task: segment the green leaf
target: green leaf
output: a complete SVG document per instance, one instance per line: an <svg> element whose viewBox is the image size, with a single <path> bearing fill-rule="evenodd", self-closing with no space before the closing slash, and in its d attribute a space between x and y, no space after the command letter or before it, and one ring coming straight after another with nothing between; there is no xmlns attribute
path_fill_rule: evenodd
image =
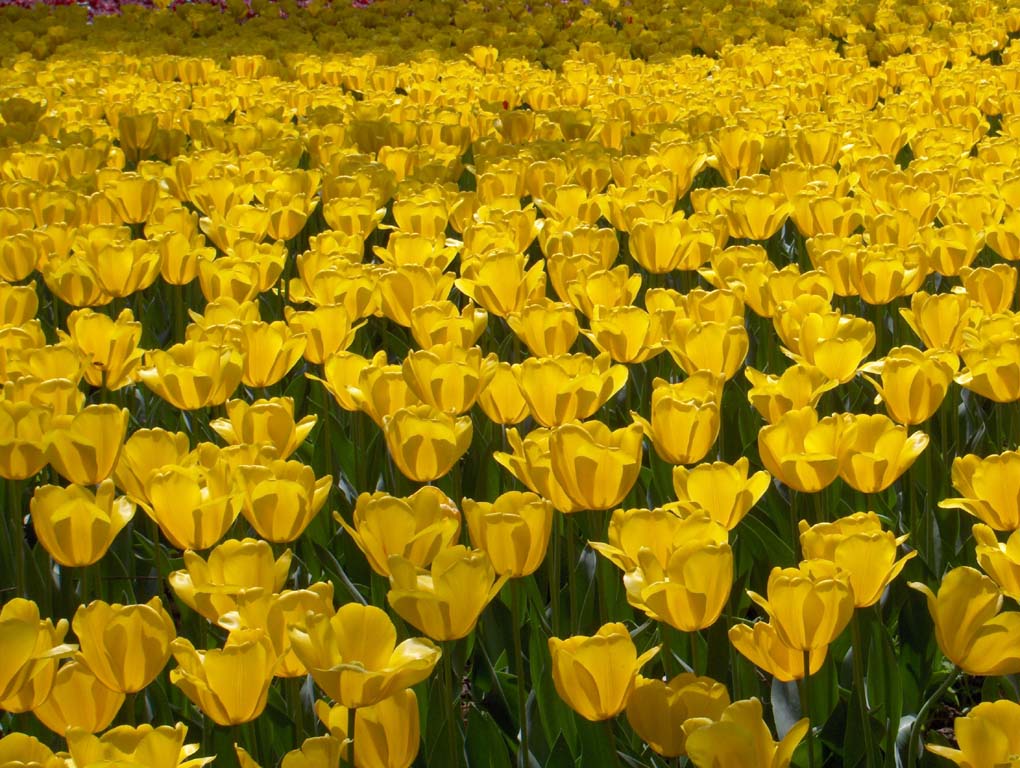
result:
<svg viewBox="0 0 1020 768"><path fill-rule="evenodd" d="M467 719L466 748L469 768L512 768L507 742L498 726L488 713L476 707L472 706L469 710Z"/></svg>

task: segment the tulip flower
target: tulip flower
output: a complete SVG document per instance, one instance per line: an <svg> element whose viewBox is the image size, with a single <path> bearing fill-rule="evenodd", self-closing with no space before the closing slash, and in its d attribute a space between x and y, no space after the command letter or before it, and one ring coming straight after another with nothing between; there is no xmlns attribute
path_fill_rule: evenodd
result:
<svg viewBox="0 0 1020 768"><path fill-rule="evenodd" d="M438 344L452 343L462 348L474 346L487 326L488 314L485 310L468 302L461 310L452 302L446 300L437 302L426 302L414 307L410 313L410 327L413 338L423 349Z"/></svg>
<svg viewBox="0 0 1020 768"><path fill-rule="evenodd" d="M545 279L544 264L541 260L529 268L525 254L496 250L469 260L463 264L460 277L455 282L457 289L495 316L504 317L522 310L526 305L542 298L545 292Z"/></svg>
<svg viewBox="0 0 1020 768"><path fill-rule="evenodd" d="M170 644L176 635L174 622L166 611L159 597L154 597L145 604L131 605L109 604L99 600L78 607L71 624L80 644L80 651L75 655L76 660L84 663L107 687L122 693L135 693L145 688L162 670L170 656Z"/></svg>
<svg viewBox="0 0 1020 768"><path fill-rule="evenodd" d="M306 361L315 364L323 364L328 357L340 351L346 350L354 341L356 332L362 324L353 325L345 308L341 305L317 307L310 311L295 312L292 307L285 307L284 312L286 321L294 337L304 336L306 343L303 355Z"/></svg>
<svg viewBox="0 0 1020 768"><path fill-rule="evenodd" d="M961 269L960 275L964 290L969 297L980 305L987 315L1008 312L1011 308L1016 291L1018 274L1015 268L1000 263L993 266L974 269L967 268Z"/></svg>
<svg viewBox="0 0 1020 768"><path fill-rule="evenodd" d="M626 384L628 374L625 365L613 365L609 354L602 354L594 358L580 354L541 358L530 358L512 367L522 394L535 421L546 427L556 427L576 419L582 420L590 417Z"/></svg>
<svg viewBox="0 0 1020 768"><path fill-rule="evenodd" d="M356 405L355 410L360 410L368 414L381 429L385 418L391 417L399 410L413 406L421 405L420 399L408 385L403 373L401 365L385 363L385 352L378 353L372 360L358 372L356 386L347 386L347 397ZM357 363L350 361L351 368L358 367Z"/></svg>
<svg viewBox="0 0 1020 768"><path fill-rule="evenodd" d="M891 418L901 424L910 425L920 424L926 421L936 412L943 401L959 365L959 359L953 354L939 349L922 351L910 346L892 348L886 357L881 360L865 364L859 370L864 373L880 374L881 384L870 376L863 376L878 392L876 403L882 402Z"/></svg>
<svg viewBox="0 0 1020 768"><path fill-rule="evenodd" d="M12 598L0 610L0 641L4 642L5 654L3 662L0 666L0 701L5 709L12 711L25 711L24 703L25 694L36 692L28 689L38 678L46 678L53 684L52 666L55 662L72 654L77 646L62 643L68 628L67 620L61 619L55 625L50 619L40 620L38 607L34 602L19 598Z"/></svg>
<svg viewBox="0 0 1020 768"><path fill-rule="evenodd" d="M345 750L345 746L341 741L330 735L306 738L299 747L287 752L281 761L280 768L319 768L323 766L331 767L340 765L340 760ZM241 747L234 745L240 764L240 768L261 768Z"/></svg>
<svg viewBox="0 0 1020 768"><path fill-rule="evenodd" d="M133 313L128 309L123 310L115 321L106 315L86 309L74 311L68 316L67 325L70 336L88 362L84 370L85 379L93 386L101 386L112 391L120 389L135 382L142 359L142 351L137 347L142 333L142 325L134 320Z"/></svg>
<svg viewBox="0 0 1020 768"><path fill-rule="evenodd" d="M723 379L708 371L701 371L674 385L660 378L653 379L652 385L650 422L632 411L631 416L641 425L661 458L671 464L690 464L702 460L711 448L718 436L720 425L719 409Z"/></svg>
<svg viewBox="0 0 1020 768"><path fill-rule="evenodd" d="M501 495L493 502L476 502L470 499L463 499L464 514L473 546L486 552L497 574L517 578L529 575L540 566L545 556L552 528L554 510L551 502L531 493L509 491Z"/></svg>
<svg viewBox="0 0 1020 768"><path fill-rule="evenodd" d="M570 304L563 302L555 302L548 299L540 299L507 316L506 320L511 329L525 344L535 357L550 357L568 354L579 333L579 326L576 312Z"/></svg>
<svg viewBox="0 0 1020 768"><path fill-rule="evenodd" d="M477 403L485 415L495 424L508 425L520 423L529 416L530 410L511 364L506 362L500 362L483 368L480 376Z"/></svg>
<svg viewBox="0 0 1020 768"><path fill-rule="evenodd" d="M316 415L308 415L295 422L293 398L283 397L256 401L250 404L242 400L231 400L226 403L227 418L210 421L210 427L230 445L251 444L269 444L276 448L280 459L287 459L305 440L319 419Z"/></svg>
<svg viewBox="0 0 1020 768"><path fill-rule="evenodd" d="M782 682L790 682L805 678L805 651L790 646L783 640L772 622L758 621L752 625L740 624L732 626L728 633L729 640L733 648L758 667ZM825 660L828 650L828 644L810 650L807 675L813 675L818 672Z"/></svg>
<svg viewBox="0 0 1020 768"><path fill-rule="evenodd" d="M951 475L953 486L963 497L940 500L939 507L946 509L962 509L997 531L1014 531L1020 528L1020 451L1010 451L982 458L972 454L954 458Z"/></svg>
<svg viewBox="0 0 1020 768"><path fill-rule="evenodd" d="M405 357L402 368L404 378L410 388L422 402L448 414L458 416L468 411L473 405L478 395L483 371L497 362L497 357L493 354L483 357L479 347L464 349L451 344L439 344L424 350L412 351Z"/></svg>
<svg viewBox="0 0 1020 768"><path fill-rule="evenodd" d="M540 428L532 430L522 439L515 427L507 430L507 441L513 453L494 452L493 456L494 460L508 470L531 491L552 502L554 509L566 514L584 509L571 498L555 476L553 471L550 444L552 430Z"/></svg>
<svg viewBox="0 0 1020 768"><path fill-rule="evenodd" d="M641 552L644 548L660 564L668 561L671 551L682 543L682 534L687 514L699 513L704 517L704 511L696 508L683 514L671 508L639 509L616 509L611 515L606 543L593 541L587 542L591 548L606 558L626 574L638 568Z"/></svg>
<svg viewBox="0 0 1020 768"><path fill-rule="evenodd" d="M1015 600L1020 599L1020 553L1017 548L1020 543L1020 534L1014 531L1004 544L999 542L994 531L986 525L978 523L971 528L976 544L976 554L978 563L988 576L992 578L1005 595Z"/></svg>
<svg viewBox="0 0 1020 768"><path fill-rule="evenodd" d="M591 331L582 331L599 350L610 355L615 362L633 364L646 362L663 351L673 322L674 313L670 311L649 312L633 306L613 307L595 306L591 320Z"/></svg>
<svg viewBox="0 0 1020 768"><path fill-rule="evenodd" d="M147 366L140 370L139 375L143 382L160 397L180 410L193 410L223 403L228 399L240 383L243 372L243 358L241 352L233 346L221 346L201 341L189 341L175 345L166 351L154 350L147 353Z"/></svg>
<svg viewBox="0 0 1020 768"><path fill-rule="evenodd" d="M107 479L100 484L95 492L84 486L74 485L65 488L51 485L37 487L30 503L31 517L36 535L53 560L64 566L81 567L95 564L105 555L117 535L135 515L135 504L126 497L115 498L114 481Z"/></svg>
<svg viewBox="0 0 1020 768"><path fill-rule="evenodd" d="M768 489L771 479L767 472L759 471L748 477L749 463L746 457L741 457L732 465L721 462L697 465L691 469L675 467L672 474L674 490L680 502L693 502L709 513L714 520L729 530L733 530Z"/></svg>
<svg viewBox="0 0 1020 768"><path fill-rule="evenodd" d="M170 672L170 682L178 687L205 715L221 726L237 725L253 720L262 714L267 702L269 688L277 662L277 655L267 634L263 630L240 630L229 634L223 649L196 650L188 639L178 638L171 643L172 653L179 666Z"/></svg>
<svg viewBox="0 0 1020 768"><path fill-rule="evenodd" d="M687 318L678 318L671 328L667 348L679 366L689 374L707 370L729 381L743 364L747 355L749 340L742 318L733 318L724 322L700 322Z"/></svg>
<svg viewBox="0 0 1020 768"><path fill-rule="evenodd" d="M68 750L76 766L87 766L106 763L121 764L145 764L155 768L198 768L212 761L212 757L187 759L199 749L199 744L184 744L188 728L179 722L173 727L166 725L155 727L147 723L137 726L117 726L98 737L82 728L71 728L67 734Z"/></svg>
<svg viewBox="0 0 1020 768"><path fill-rule="evenodd" d="M791 349L785 351L795 362L816 366L828 377L842 384L853 378L861 361L869 355L875 346L876 336L874 325L865 319L841 314L835 311L822 313L809 311L796 329L797 336L793 339L784 339ZM782 313L778 313L776 319L780 321Z"/></svg>
<svg viewBox="0 0 1020 768"><path fill-rule="evenodd" d="M357 765L367 768L408 768L417 756L421 740L418 701L413 689L407 688L376 704L358 709L354 732ZM349 715L348 708L339 703L331 707L324 701L318 700L315 706L316 714L329 731L331 737L342 743L348 739ZM340 755L346 759L346 749Z"/></svg>
<svg viewBox="0 0 1020 768"><path fill-rule="evenodd" d="M911 305L909 309L900 309L900 314L928 349L946 349L958 353L963 343L963 331L975 321L980 312L971 303L969 297L964 294L946 293L931 295L923 291L919 291L911 296Z"/></svg>
<svg viewBox="0 0 1020 768"><path fill-rule="evenodd" d="M390 585L386 600L398 615L432 639L439 641L456 640L467 636L474 628L482 611L499 592L508 577L498 577L490 560L484 551L474 550L458 545L442 550L433 560L428 571L418 569L408 560L398 555L391 555L389 561Z"/></svg>
<svg viewBox="0 0 1020 768"><path fill-rule="evenodd" d="M609 509L619 504L636 482L642 463L644 433L641 424L635 423L614 431L598 420L563 425L552 430L549 437L552 471L557 483L578 508L593 510Z"/></svg>
<svg viewBox="0 0 1020 768"><path fill-rule="evenodd" d="M242 629L263 629L268 635L278 658L275 676L287 678L307 676L308 670L293 652L289 631L293 628L304 629L309 615L332 616L335 612L333 601L333 587L331 583L317 582L304 589L290 590L274 593L261 587L242 590L234 596L236 609L220 615L216 623L230 632Z"/></svg>
<svg viewBox="0 0 1020 768"><path fill-rule="evenodd" d="M581 271L574 280L567 282L565 288L567 296L559 296L568 302L590 319L594 314L595 306L610 307L618 307L632 304L640 289L642 279L639 274L631 274L625 264L611 269L601 269L589 273Z"/></svg>
<svg viewBox="0 0 1020 768"><path fill-rule="evenodd" d="M252 465L242 466L239 472L244 498L242 513L260 537L272 542L283 543L293 541L299 537L325 504L331 488L332 476L315 478L312 468L298 461L275 460L265 465Z"/></svg>
<svg viewBox="0 0 1020 768"><path fill-rule="evenodd" d="M925 595L935 627L936 641L946 658L968 674L983 676L1016 675L1020 670L1020 611L1001 612L1003 596L995 582L975 569L968 567L957 567L948 572L942 579L937 595L925 584L912 581L909 586Z"/></svg>
<svg viewBox="0 0 1020 768"><path fill-rule="evenodd" d="M96 733L107 729L125 702L125 694L108 688L85 664L78 662L66 662L58 670L49 697L32 711L44 725L57 734L64 735L71 728L79 728L90 733Z"/></svg>
<svg viewBox="0 0 1020 768"><path fill-rule="evenodd" d="M728 600L733 580L733 555L727 540L727 530L703 512L693 514L682 520L673 533L672 545L659 554L644 546L637 553L637 567L625 573L624 580L629 603L643 611L656 621L662 621L684 632L698 631L714 624Z"/></svg>
<svg viewBox="0 0 1020 768"><path fill-rule="evenodd" d="M1020 400L1020 341L1015 336L994 338L984 342L978 341L976 345L969 348L966 344L961 351L967 367L955 377L955 381L963 387L980 395L999 403L1011 403Z"/></svg>
<svg viewBox="0 0 1020 768"><path fill-rule="evenodd" d="M0 741L0 765L16 768L62 768L66 765L65 761L56 755L42 742L34 737L16 731L7 734Z"/></svg>
<svg viewBox="0 0 1020 768"><path fill-rule="evenodd" d="M456 278L455 274L444 272L436 267L427 267L417 264L404 266L382 273L378 285L381 309L384 315L398 325L410 328L413 309L427 302L447 300Z"/></svg>
<svg viewBox="0 0 1020 768"><path fill-rule="evenodd" d="M685 727L687 731L686 753L697 768L734 768L745 766L767 766L771 768L788 768L797 746L809 731L810 725L808 719L804 718L794 723L780 742L774 742L767 726L763 720L761 703L756 697L747 700L735 702L726 708L716 722L710 722L707 718L686 722Z"/></svg>
<svg viewBox="0 0 1020 768"><path fill-rule="evenodd" d="M173 546L183 550L202 550L213 546L224 536L243 508L243 497L229 466L223 461L211 467L171 465L152 472L146 486L147 503L142 502L144 508Z"/></svg>
<svg viewBox="0 0 1020 768"><path fill-rule="evenodd" d="M886 489L911 466L928 444L928 435L919 431L908 436L906 428L893 422L883 415L844 414L837 446L840 477L852 487L865 493L875 493Z"/></svg>
<svg viewBox="0 0 1020 768"><path fill-rule="evenodd" d="M1016 755L1020 753L1020 704L1005 699L981 702L968 711L966 715L953 718L955 741L959 749L946 746L929 744L925 746L928 751L960 766L978 768L989 766L1007 766L1016 761Z"/></svg>
<svg viewBox="0 0 1020 768"><path fill-rule="evenodd" d="M383 416L383 431L390 454L397 467L406 477L417 482L431 482L447 474L469 448L473 432L470 416L455 417L426 405L401 408L391 416Z"/></svg>
<svg viewBox="0 0 1020 768"><path fill-rule="evenodd" d="M915 550L896 560L896 549L906 541L906 536L896 538L890 531L883 531L878 516L872 512L858 512L830 523L819 523L813 526L802 520L799 524L801 548L805 559L824 559L832 562L848 576L854 594L855 608L867 607L878 602L887 587L899 574L909 560L918 554Z"/></svg>
<svg viewBox="0 0 1020 768"><path fill-rule="evenodd" d="M834 563L824 560L805 560L796 568L773 568L768 581L767 598L748 590L749 597L767 613L779 639L788 646L803 652L829 646L850 622L854 608L854 597L848 574L837 569Z"/></svg>
<svg viewBox="0 0 1020 768"><path fill-rule="evenodd" d="M47 456L50 463L59 474L72 483L83 485L98 484L112 474L124 442L129 418L129 411L112 405L90 405L76 415L55 417L51 423L51 430L47 435Z"/></svg>
<svg viewBox="0 0 1020 768"><path fill-rule="evenodd" d="M620 623L609 623L603 625L594 636L573 636L564 640L552 636L548 641L552 664L553 683L559 696L576 712L589 721L609 720L624 710L633 692L640 668L658 653L659 646L653 647L639 656L626 626Z"/></svg>
<svg viewBox="0 0 1020 768"><path fill-rule="evenodd" d="M427 678L440 658L442 651L426 638L409 639L397 645L395 628L386 613L377 607L348 602L332 616L313 615L306 618L304 628L291 628L290 637L293 651L309 671L318 686L334 700L349 708L359 708L374 705Z"/></svg>
<svg viewBox="0 0 1020 768"><path fill-rule="evenodd" d="M791 410L779 418L776 423L761 429L758 435L758 445L763 465L775 477L795 490L808 493L818 492L836 480L840 463L837 455L840 431L843 423L835 415L819 420L817 413L810 406L796 410Z"/></svg>
<svg viewBox="0 0 1020 768"><path fill-rule="evenodd" d="M190 442L187 434L183 432L172 433L160 428L136 430L125 442L113 474L114 483L135 503L151 505L147 489L149 480L153 473L168 466L183 464L190 450Z"/></svg>
<svg viewBox="0 0 1020 768"><path fill-rule="evenodd" d="M255 321L241 325L240 347L243 357L242 382L250 387L269 387L279 382L303 356L307 340L303 334L293 332L289 325L281 321L269 323Z"/></svg>
<svg viewBox="0 0 1020 768"><path fill-rule="evenodd" d="M730 698L725 686L713 679L684 672L667 681L637 676L634 687L626 708L627 720L638 736L658 754L667 757L676 757L686 754L686 734L682 726L689 718L704 718L716 722L730 704Z"/></svg>
<svg viewBox="0 0 1020 768"><path fill-rule="evenodd" d="M10 480L24 480L38 473L46 464L45 438L48 432L51 419L52 411L24 401L3 399L0 403L0 477Z"/></svg>

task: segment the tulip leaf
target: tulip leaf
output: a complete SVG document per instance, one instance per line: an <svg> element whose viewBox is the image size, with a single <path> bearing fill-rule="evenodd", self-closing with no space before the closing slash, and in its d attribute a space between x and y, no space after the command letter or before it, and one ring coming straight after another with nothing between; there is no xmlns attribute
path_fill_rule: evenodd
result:
<svg viewBox="0 0 1020 768"><path fill-rule="evenodd" d="M554 743L561 737L565 739L572 755L577 741L577 730L573 714L556 693L552 680L551 660L545 636L540 632L532 631L529 640L529 660L531 676L540 721L546 737L546 743Z"/></svg>
<svg viewBox="0 0 1020 768"><path fill-rule="evenodd" d="M794 682L782 682L773 677L771 688L770 699L778 736L782 738L802 716L798 684Z"/></svg>
<svg viewBox="0 0 1020 768"><path fill-rule="evenodd" d="M507 742L499 727L488 713L473 706L469 709L467 719L466 746L468 762L468 768L512 768Z"/></svg>
<svg viewBox="0 0 1020 768"><path fill-rule="evenodd" d="M561 733L557 738L542 768L574 768L575 762L565 738Z"/></svg>

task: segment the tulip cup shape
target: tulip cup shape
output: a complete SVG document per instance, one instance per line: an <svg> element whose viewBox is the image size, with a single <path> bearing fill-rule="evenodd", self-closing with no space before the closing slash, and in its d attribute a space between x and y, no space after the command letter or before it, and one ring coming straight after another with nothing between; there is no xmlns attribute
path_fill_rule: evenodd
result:
<svg viewBox="0 0 1020 768"><path fill-rule="evenodd" d="M472 544L487 553L497 574L516 578L530 575L540 566L545 557L551 533L554 511L552 503L532 493L511 491L501 495L492 503L463 499L464 513Z"/></svg>
<svg viewBox="0 0 1020 768"><path fill-rule="evenodd" d="M609 623L602 626L594 636L575 636L565 639L549 637L549 650L551 655L554 686L559 696L576 712L590 721L608 720L624 710L633 692L640 668L658 653L659 645L639 655L626 626L620 623Z"/></svg>
<svg viewBox="0 0 1020 768"><path fill-rule="evenodd" d="M763 465L771 474L796 491L810 493L822 490L835 480L839 472L839 462L837 454L842 423L835 415L820 420L812 407L806 407L787 412L773 424L762 428L758 434L758 445Z"/></svg>
<svg viewBox="0 0 1020 768"><path fill-rule="evenodd" d="M1020 704L1007 700L981 702L963 716L954 718L954 733L959 750L946 746L927 744L927 750L960 766L1007 766L1016 761L1016 755L1020 753Z"/></svg>
<svg viewBox="0 0 1020 768"><path fill-rule="evenodd" d="M573 503L582 509L595 510L609 509L618 505L635 484L641 468L644 432L642 426L636 423L614 431L598 420L563 425L552 430L549 439L553 476Z"/></svg>
<svg viewBox="0 0 1020 768"><path fill-rule="evenodd" d="M78 608L71 624L80 644L80 650L74 658L86 665L107 687L122 693L135 693L145 688L160 673L170 657L170 643L177 636L174 624L158 596L144 604L130 605L110 604L98 600Z"/></svg>
<svg viewBox="0 0 1020 768"><path fill-rule="evenodd" d="M43 703L32 710L36 717L47 727L55 733L63 735L72 727L80 728L92 733L103 731L110 725L126 698L124 694L106 687L83 663L73 661L64 663L57 672L50 694Z"/></svg>
<svg viewBox="0 0 1020 768"><path fill-rule="evenodd" d="M95 492L84 486L72 485L65 488L51 485L36 488L30 503L31 516L35 532L39 540L55 562L68 567L81 567L91 565L102 559L118 534L135 515L135 505L126 497L115 498L114 482L108 479L101 482Z"/></svg>
<svg viewBox="0 0 1020 768"><path fill-rule="evenodd" d="M136 726L119 726L97 736L82 728L71 728L67 734L68 750L75 765L83 766L110 763L116 764L145 765L151 768L198 768L213 761L214 757L190 758L200 747L196 744L184 744L188 729L184 724L178 723L173 727L166 725L157 727L147 724Z"/></svg>
<svg viewBox="0 0 1020 768"><path fill-rule="evenodd" d="M414 691L409 688L398 692L376 704L358 709L354 737L357 765L367 768L409 768L419 751L421 740L418 702ZM349 710L342 705L329 706L325 701L319 700L315 706L315 711L320 720L328 729L331 737L343 743L348 739ZM346 747L341 755L346 758L347 752Z"/></svg>
<svg viewBox="0 0 1020 768"><path fill-rule="evenodd" d="M762 718L762 706L757 698L735 702L727 707L716 722L710 722L707 718L689 721L684 725L687 732L687 753L696 768L744 768L748 766L767 766L771 768L789 768L795 748L809 731L809 722L807 718L797 721L780 742L774 742L767 726Z"/></svg>
<svg viewBox="0 0 1020 768"><path fill-rule="evenodd" d="M1000 543L993 529L979 522L972 527L972 533L976 543L976 556L981 569L996 582L1003 594L1015 600L1020 599L1020 532L1013 532L1005 543Z"/></svg>
<svg viewBox="0 0 1020 768"><path fill-rule="evenodd" d="M397 467L405 476L414 481L423 483L435 481L448 473L469 448L473 432L472 420L469 416L454 417L427 405L422 405L399 409L393 416L383 416L383 431L390 454Z"/></svg>
<svg viewBox="0 0 1020 768"><path fill-rule="evenodd" d="M1020 673L1020 611L1000 612L1003 598L999 589L991 579L971 567L959 567L949 571L943 578L936 596L926 584L912 582L908 585L925 595L934 624L937 642L945 657L965 672L972 675L1007 675Z"/></svg>
<svg viewBox="0 0 1020 768"><path fill-rule="evenodd" d="M867 493L875 493L885 490L909 468L928 445L928 437L925 433L918 431L908 435L906 427L896 424L885 415L846 414L837 445L840 477L854 489Z"/></svg>
<svg viewBox="0 0 1020 768"><path fill-rule="evenodd" d="M730 703L729 693L724 685L708 677L700 677L684 672L667 681L647 678L638 675L626 709L627 720L636 733L658 754L667 757L676 757L686 754L686 734L682 725L690 718L703 718L716 722Z"/></svg>
<svg viewBox="0 0 1020 768"><path fill-rule="evenodd" d="M983 458L972 454L954 459L951 474L953 487L963 496L939 501L939 507L946 509L963 509L996 531L1014 531L1020 528L1020 451L1009 451Z"/></svg>
<svg viewBox="0 0 1020 768"><path fill-rule="evenodd" d="M403 557L392 555L389 560L390 586L387 599L391 607L405 620L436 641L456 640L467 636L474 628L482 611L498 593L507 580L507 576L498 577L488 556L484 551L474 550L459 545L442 550L434 559L429 570L420 570Z"/></svg>
<svg viewBox="0 0 1020 768"><path fill-rule="evenodd" d="M349 603L338 610L334 616L314 615L308 617L303 628L291 628L290 637L293 651L310 672L318 686L333 699L346 707L358 709L376 704L427 678L442 655L440 649L426 638L408 639L397 645L395 627L385 612L373 606Z"/></svg>

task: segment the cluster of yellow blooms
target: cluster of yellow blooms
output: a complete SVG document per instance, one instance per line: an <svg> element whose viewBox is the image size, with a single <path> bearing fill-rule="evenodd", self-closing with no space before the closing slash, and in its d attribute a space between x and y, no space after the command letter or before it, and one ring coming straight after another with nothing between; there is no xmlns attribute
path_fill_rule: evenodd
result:
<svg viewBox="0 0 1020 768"><path fill-rule="evenodd" d="M317 731L283 758L283 767L408 768L421 744L417 686L445 663L508 583L517 615L520 585L550 559L548 673L560 698L586 720L625 719L653 753L703 766L789 766L802 739L814 761L810 702L776 743L757 697L732 701L726 685L700 674L693 650L682 673L668 633L701 633L725 618L731 648L781 684L815 676L857 612L878 605L905 567L927 598L939 649L955 670L980 677L1020 674L1020 610L1001 610L1004 597L1020 601L1020 449L1020 321L1016 295L1020 229L1020 9L996 3L824 3L718 4L725 36L691 12L613 2L450 9L458 37L443 29L441 11L388 0L369 9L281 6L286 21L261 4L218 59L175 50L171 30L189 28L207 47L253 7L137 9L84 26L80 9L0 9L0 39L0 476L8 496L1 526L12 594L0 611L0 711L32 714L66 741L66 753L16 731L0 740L0 766L204 765L183 724L133 726L135 698L163 674L212 724L237 727L263 715L275 679L312 678L321 692ZM601 615L594 635L559 617L561 539L577 535L583 523L601 600L613 589L606 562L620 570L629 615ZM739 562L742 525L769 490L793 521L760 519L790 546L795 567L771 567L764 595L747 593L767 619L742 621L734 581L768 572ZM928 747L963 766L1015 762L1020 705L1004 700L980 703L955 722L959 749ZM336 608L333 581L313 580L305 554L342 531L364 556L378 606L356 599ZM150 543L157 587L148 602L109 603L89 575L114 558L117 539ZM931 451L936 432L957 499L889 492L923 455L925 483L938 487ZM994 453L947 455L947 433L979 411L988 419L973 449L1007 434ZM375 438L390 462L377 476L354 477L334 461L340 443L366 454ZM463 467L496 463L508 472L486 500L462 497ZM972 534L928 546L937 505L977 517ZM795 505L837 484L845 513L800 520ZM529 766L527 682L517 645L521 766ZM895 739L899 715L870 713L860 691L870 767L874 721ZM330 534L323 510L337 486L353 489ZM477 23L496 37L530 17L501 52L467 29ZM284 54L268 43L275 28L294 28L295 44ZM927 708L917 717L906 755L914 765ZM160 42L151 54L129 28L138 22ZM89 68L71 53L111 43ZM42 559L44 593L33 594L27 573ZM400 58L408 34L434 50ZM237 748L242 767L278 757ZM665 677L638 674L660 652ZM626 624L641 614L655 624L646 636ZM333 396L316 415L305 391ZM665 466L675 499L650 478ZM57 618L56 591L77 610ZM398 643L398 625L423 634Z"/></svg>

